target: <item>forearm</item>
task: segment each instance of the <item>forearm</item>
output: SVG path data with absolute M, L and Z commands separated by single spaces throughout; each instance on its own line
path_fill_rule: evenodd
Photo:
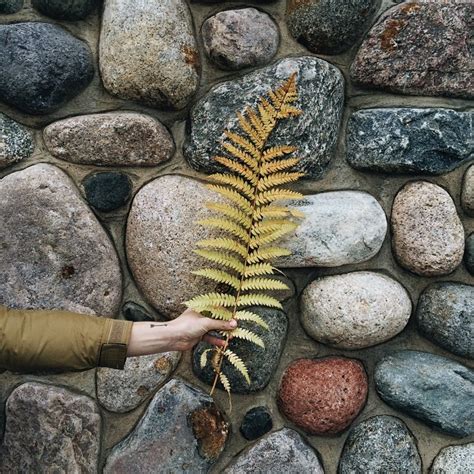
M 139 356 L 153 354 L 163 352 L 178 350 L 176 332 L 173 327 L 172 322 L 135 322 L 133 325 L 127 351 L 127 357 Z

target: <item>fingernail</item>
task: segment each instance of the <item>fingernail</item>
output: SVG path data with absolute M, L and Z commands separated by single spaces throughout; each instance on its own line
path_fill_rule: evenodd
M 235 328 L 237 326 L 237 322 L 236 320 L 232 320 L 229 322 L 229 326 L 233 328 Z

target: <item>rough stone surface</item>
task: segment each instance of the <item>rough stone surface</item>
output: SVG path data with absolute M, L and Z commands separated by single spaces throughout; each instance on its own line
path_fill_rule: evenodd
M 23 8 L 23 5 L 24 1 L 22 0 L 0 0 L 0 14 L 12 14 L 17 12 Z
M 223 471 L 226 474 L 246 474 L 251 472 L 258 473 L 279 473 L 283 472 L 292 473 L 300 473 L 323 474 L 324 470 L 317 453 L 297 432 L 288 428 L 284 428 L 268 435 L 237 456 L 235 460 Z
M 0 114 L 0 169 L 1 169 L 21 160 L 29 157 L 32 153 L 34 149 L 34 142 L 33 135 L 24 127 L 4 114 Z
M 241 134 L 236 115 L 237 110 L 243 112 L 247 106 L 255 106 L 257 99 L 283 83 L 293 72 L 297 73 L 299 99 L 294 104 L 304 112 L 297 118 L 287 119 L 279 123 L 278 127 L 273 133 L 267 145 L 286 144 L 295 144 L 298 148 L 298 156 L 301 160 L 297 167 L 306 173 L 308 178 L 320 178 L 325 171 L 333 155 L 337 139 L 344 99 L 344 82 L 341 72 L 329 63 L 314 57 L 296 57 L 283 59 L 270 66 L 248 74 L 238 79 L 222 83 L 211 89 L 192 109 L 190 124 L 190 134 L 184 148 L 185 157 L 193 168 L 206 173 L 222 171 L 223 167 L 212 160 L 212 156 L 224 154 L 220 144 L 226 128 Z
M 431 285 L 421 294 L 416 311 L 416 322 L 421 333 L 429 339 L 452 352 L 463 357 L 474 358 L 474 286 L 448 282 L 439 282 Z
M 410 317 L 412 305 L 409 295 L 402 285 L 391 278 L 379 273 L 361 271 L 346 274 L 324 277 L 312 282 L 303 292 L 300 305 L 301 311 L 300 315 L 302 324 L 307 333 L 319 342 L 343 349 L 359 349 L 371 346 L 388 340 L 403 330 Z
M 222 365 L 223 369 L 231 384 L 233 393 L 251 393 L 261 390 L 268 384 L 278 365 L 283 348 L 288 326 L 288 321 L 284 312 L 277 309 L 261 307 L 250 307 L 249 310 L 261 316 L 272 330 L 267 330 L 253 323 L 243 321 L 239 321 L 239 327 L 250 329 L 264 341 L 265 349 L 245 340 L 233 338 L 228 347 L 245 361 L 251 381 L 250 386 L 238 371 L 225 359 Z M 205 342 L 200 342 L 193 352 L 193 369 L 198 378 L 211 385 L 214 379 L 214 372 L 209 362 L 204 369 L 200 369 L 200 357 L 203 351 L 212 346 Z M 219 382 L 218 387 L 222 387 Z
M 135 322 L 144 321 L 152 321 L 155 319 L 149 315 L 147 311 L 141 306 L 131 301 L 127 301 L 122 307 L 122 311 L 124 315 L 127 320 Z
M 361 473 L 377 473 L 400 472 L 413 474 L 422 473 L 422 462 L 418 452 L 416 440 L 403 421 L 391 416 L 382 415 L 370 418 L 352 428 L 346 441 L 342 452 L 338 470 L 338 474 Z
M 3 443 L 0 449 L 0 471 L 6 473 L 23 472 L 97 472 L 100 441 L 101 417 L 97 406 L 92 399 L 60 387 L 32 382 L 27 382 L 15 388 L 7 400 L 5 433 Z
M 474 165 L 471 165 L 467 170 L 464 176 L 462 188 L 461 198 L 461 202 L 465 213 L 474 218 Z
M 399 192 L 394 199 L 391 218 L 392 232 L 392 245 L 399 264 L 418 275 L 431 276 L 449 274 L 461 263 L 464 251 L 464 229 L 451 196 L 441 187 L 425 181 L 408 182 Z
M 167 129 L 157 120 L 144 114 L 133 112 L 110 112 L 106 113 L 77 116 L 58 121 L 45 128 L 44 133 L 44 140 L 51 154 L 58 158 L 75 163 L 109 166 L 155 166 L 170 158 L 173 154 L 175 149 L 173 140 Z
M 200 59 L 194 35 L 192 19 L 186 0 L 143 0 L 139 2 L 132 0 L 111 0 L 106 2 L 103 15 L 99 49 L 101 75 L 105 88 L 112 94 L 124 99 L 134 100 L 153 107 L 161 107 L 175 109 L 181 109 L 188 103 L 198 88 L 200 76 Z
M 338 54 L 352 47 L 362 35 L 368 26 L 380 3 L 378 0 L 355 0 L 350 1 L 324 0 L 287 0 L 287 9 L 286 20 L 290 33 L 295 39 L 303 44 L 312 52 L 326 54 Z
M 273 426 L 271 415 L 265 406 L 259 406 L 248 410 L 243 419 L 240 427 L 240 431 L 244 438 L 248 440 L 254 440 L 262 436 L 271 430 Z
M 206 52 L 210 59 L 222 69 L 236 70 L 246 67 L 262 65 L 268 62 L 277 52 L 279 41 L 279 32 L 278 27 L 268 14 L 254 8 L 242 8 L 242 9 L 222 11 L 210 17 L 203 23 L 202 30 L 203 43 Z
M 32 0 L 33 7 L 43 14 L 55 19 L 72 21 L 81 20 L 87 17 L 95 8 L 99 2 L 98 0 Z
M 348 124 L 347 147 L 347 159 L 350 165 L 362 171 L 409 173 L 443 174 L 450 171 L 472 158 L 472 149 L 469 145 L 473 132 L 473 113 L 463 113 L 448 109 L 381 108 L 361 110 L 352 114 Z
M 309 195 L 298 201 L 291 201 L 288 205 L 303 212 L 306 216 L 300 222 L 299 227 L 292 233 L 282 239 L 279 244 L 291 251 L 292 255 L 276 259 L 275 264 L 279 267 L 311 267 L 315 266 L 332 267 L 363 262 L 368 260 L 377 254 L 383 243 L 387 228 L 387 220 L 383 209 L 374 197 L 367 193 L 358 191 L 336 191 Z
M 0 42 L 3 46 L 0 50 L 0 100 L 24 112 L 32 114 L 47 114 L 57 109 L 84 90 L 92 79 L 94 74 L 93 60 L 90 49 L 84 42 L 73 36 L 61 27 L 49 23 L 33 22 L 0 25 Z
M 106 368 L 98 368 L 96 373 L 97 395 L 99 401 L 103 407 L 110 411 L 123 413 L 131 410 L 137 407 L 165 381 L 172 373 L 176 368 L 181 356 L 181 352 L 167 352 L 163 353 L 138 357 L 128 357 L 123 370 L 118 370 Z
M 374 374 L 376 389 L 383 400 L 394 408 L 421 420 L 438 429 L 450 435 L 463 437 L 474 433 L 474 371 L 458 363 L 444 357 L 428 353 L 415 351 L 399 351 L 385 357 L 377 364 Z
M 105 465 L 104 473 L 181 472 L 206 472 L 218 457 L 223 449 L 228 435 L 228 427 L 212 398 L 200 390 L 174 378 L 157 392 L 137 426 L 124 440 L 114 447 Z
M 472 15 L 473 7 L 472 3 L 442 2 L 405 2 L 390 9 L 371 30 L 361 46 L 351 68 L 351 76 L 355 82 L 368 87 L 378 87 L 399 93 L 415 95 L 440 95 L 469 98 L 474 96 L 474 80 L 472 58 L 470 50 L 470 37 L 473 25 Z
M 464 258 L 466 267 L 469 272 L 472 275 L 474 275 L 474 233 L 471 233 L 466 240 L 466 245 L 465 254 Z
M 47 164 L 38 164 L 8 175 L 0 181 L 0 242 L 0 304 L 20 308 L 54 308 L 99 315 L 115 315 L 119 307 L 121 296 L 121 273 L 118 258 L 112 242 L 93 214 L 83 201 L 77 189 L 67 175 L 58 168 Z
M 430 474 L 471 474 L 474 468 L 474 442 L 462 445 L 448 446 L 440 450 L 440 451 L 434 460 L 430 470 Z
M 366 401 L 368 386 L 367 375 L 361 363 L 357 360 L 331 356 L 326 358 L 318 359 L 299 359 L 288 366 L 282 378 L 278 394 L 278 403 L 281 411 L 289 420 L 310 434 L 325 435 L 337 434 L 346 429 L 362 409 Z
M 132 190 L 132 184 L 130 178 L 125 174 L 117 172 L 102 172 L 90 175 L 85 178 L 82 184 L 84 188 L 87 201 L 98 210 L 106 212 L 114 210 L 124 205 L 130 198 Z

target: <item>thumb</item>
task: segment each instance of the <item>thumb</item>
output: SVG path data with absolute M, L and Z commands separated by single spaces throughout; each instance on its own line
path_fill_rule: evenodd
M 208 326 L 208 331 L 215 330 L 231 330 L 236 328 L 237 326 L 237 320 L 233 319 L 229 321 L 223 321 L 219 320 L 209 319 Z

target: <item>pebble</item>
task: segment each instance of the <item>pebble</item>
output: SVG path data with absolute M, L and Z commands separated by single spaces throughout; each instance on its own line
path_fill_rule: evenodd
M 465 213 L 470 216 L 474 218 L 474 165 L 471 165 L 465 172 L 462 186 L 461 199 L 461 203 Z
M 293 362 L 289 365 L 283 374 L 278 394 L 278 404 L 281 411 L 290 421 L 309 434 L 318 435 L 331 435 L 340 433 L 348 427 L 357 416 L 364 406 L 366 402 L 368 387 L 367 375 L 362 364 L 357 360 L 334 356 L 318 359 L 300 359 Z
M 99 1 L 97 0 L 32 0 L 32 6 L 41 13 L 52 18 L 59 20 L 75 21 L 84 19 L 93 12 L 99 3 Z
M 211 397 L 200 390 L 178 379 L 172 379 L 156 393 L 141 420 L 129 435 L 113 448 L 105 464 L 104 474 L 123 472 L 207 472 L 223 450 L 227 439 L 229 430 L 228 425 Z
M 115 248 L 110 238 L 86 204 L 72 181 L 62 170 L 50 164 L 37 164 L 22 170 L 9 174 L 0 181 L 0 223 L 2 247 L 0 262 L 0 304 L 16 308 L 48 308 L 63 309 L 79 313 L 115 316 L 119 310 L 122 292 L 121 269 Z
M 24 159 L 29 157 L 33 153 L 34 147 L 34 139 L 32 133 L 25 127 L 0 112 L 0 169 L 4 168 Z
M 374 372 L 375 386 L 378 393 L 383 400 L 392 407 L 406 414 L 410 415 L 447 434 L 460 437 L 468 436 L 474 434 L 474 371 L 469 368 L 447 358 L 430 353 L 406 350 L 393 353 L 381 359 L 377 364 Z
M 324 277 L 316 280 L 306 287 L 302 294 L 300 308 L 301 323 L 308 334 L 319 342 L 342 349 L 352 350 L 365 348 L 386 341 L 401 332 L 407 324 L 410 317 L 412 306 L 409 294 L 399 282 L 383 274 L 366 271 L 360 271 L 346 274 Z
M 471 233 L 466 240 L 466 247 L 464 259 L 466 267 L 468 271 L 471 275 L 474 275 L 474 233 Z
M 430 470 L 430 474 L 471 474 L 474 470 L 474 442 L 462 445 L 455 445 L 442 448 L 434 460 Z
M 474 131 L 472 124 L 474 114 L 459 112 L 448 109 L 384 108 L 378 109 L 365 109 L 353 113 L 348 123 L 347 142 L 347 159 L 350 165 L 362 171 L 390 173 L 419 173 L 437 175 L 449 172 L 466 162 L 470 159 L 469 137 L 473 135 Z
M 267 64 L 277 52 L 279 41 L 279 28 L 269 15 L 254 8 L 241 8 L 243 9 L 221 11 L 207 19 L 202 26 L 202 33 L 204 48 L 210 59 L 221 69 L 235 70 Z
M 259 406 L 248 410 L 243 419 L 240 427 L 240 431 L 243 437 L 248 440 L 254 440 L 262 436 L 271 430 L 273 426 L 271 415 L 267 408 L 263 406 Z
M 421 293 L 416 312 L 416 320 L 418 328 L 423 335 L 437 344 L 459 356 L 470 358 L 474 358 L 474 286 L 449 282 L 438 282 L 430 285 Z
M 45 143 L 50 153 L 56 157 L 74 163 L 90 165 L 111 166 L 140 166 L 145 167 L 158 165 L 171 158 L 175 150 L 173 139 L 167 129 L 157 120 L 147 115 L 134 112 L 110 112 L 78 116 L 64 119 L 53 123 L 45 128 L 43 134 Z
M 108 92 L 123 99 L 136 101 L 148 106 L 169 109 L 181 109 L 187 105 L 198 88 L 200 79 L 200 57 L 195 38 L 192 18 L 186 0 L 169 0 L 157 2 L 153 0 L 107 0 L 103 13 L 99 47 L 99 62 L 102 81 Z
M 242 134 L 238 125 L 236 112 L 245 110 L 246 106 L 254 106 L 259 97 L 267 94 L 270 89 L 275 89 L 288 79 L 292 73 L 296 72 L 298 77 L 297 87 L 299 98 L 294 104 L 304 112 L 300 117 L 282 120 L 268 142 L 268 146 L 279 144 L 294 145 L 298 147 L 297 156 L 302 159 L 297 168 L 306 173 L 308 178 L 320 178 L 324 173 L 334 153 L 339 129 L 344 101 L 344 80 L 340 71 L 329 63 L 315 57 L 303 56 L 282 59 L 274 64 L 245 75 L 237 79 L 221 83 L 214 87 L 196 103 L 191 112 L 190 125 L 190 134 L 183 149 L 185 157 L 191 166 L 197 170 L 206 173 L 221 171 L 224 167 L 213 161 L 212 157 L 223 153 L 220 145 L 225 128 Z
M 130 198 L 132 190 L 132 183 L 129 177 L 125 174 L 118 172 L 102 172 L 89 175 L 84 179 L 82 183 L 87 201 L 97 210 L 105 212 L 109 212 L 124 206 Z
M 394 252 L 400 265 L 416 274 L 424 276 L 435 276 L 449 274 L 461 263 L 464 251 L 464 229 L 451 196 L 441 187 L 427 181 L 416 181 L 408 183 L 399 191 L 394 200 L 391 219 L 393 237 L 392 242 Z
M 58 109 L 85 89 L 91 81 L 94 75 L 94 70 L 92 54 L 86 43 L 73 36 L 63 28 L 49 23 L 35 22 L 0 24 L 0 43 L 2 47 L 0 51 L 0 99 L 9 105 L 29 114 L 48 114 Z
M 11 14 L 15 13 L 19 11 L 23 8 L 23 5 L 24 1 L 22 0 L 0 0 L 0 14 Z

